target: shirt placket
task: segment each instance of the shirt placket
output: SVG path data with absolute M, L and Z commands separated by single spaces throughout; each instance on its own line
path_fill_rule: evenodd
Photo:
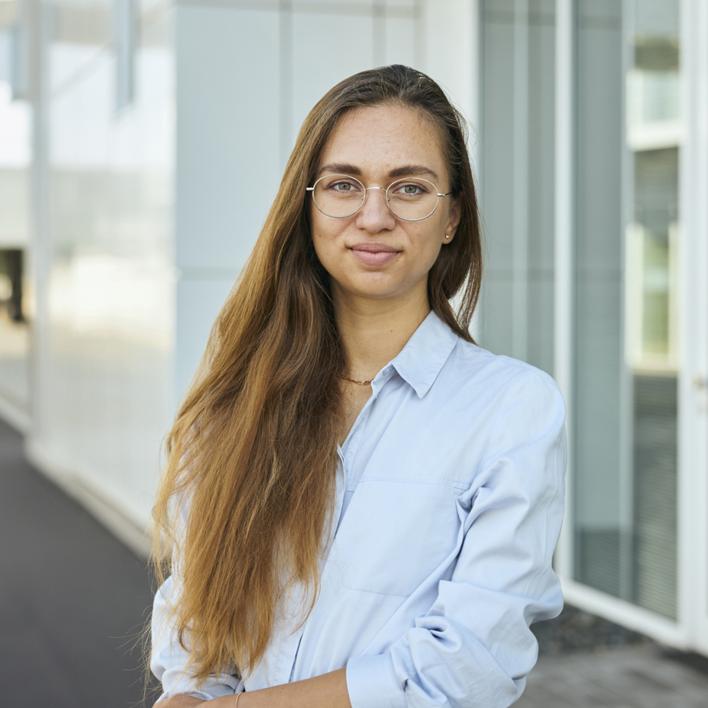
M 392 374 L 389 365 L 372 384 L 372 393 L 357 417 L 343 445 L 337 447 L 343 471 L 344 486 L 343 495 L 348 491 L 354 492 L 358 483 L 359 476 L 356 472 L 355 460 L 366 426 L 371 414 L 371 410 L 375 401 L 381 393 L 382 389 Z M 341 503 L 338 512 L 338 520 L 332 540 L 336 534 L 343 517 Z
M 358 447 L 358 443 L 365 428 L 365 423 L 369 419 L 371 407 L 378 396 L 383 386 L 390 376 L 389 370 L 374 387 L 371 395 L 358 415 L 342 446 L 337 445 L 337 452 L 340 462 L 337 469 L 336 515 L 337 521 L 330 535 L 325 556 L 328 554 L 342 519 L 342 509 L 345 491 L 349 489 L 352 481 L 351 472 Z M 296 634 L 286 643 L 291 650 L 290 667 L 288 681 L 292 680 L 293 673 L 302 637 L 308 622 L 306 621 Z

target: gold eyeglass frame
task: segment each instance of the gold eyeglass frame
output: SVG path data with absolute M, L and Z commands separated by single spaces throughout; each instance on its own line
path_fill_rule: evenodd
M 312 193 L 312 201 L 318 211 L 329 218 L 340 219 L 346 219 L 350 218 L 363 208 L 368 195 L 368 191 L 374 189 L 380 190 L 383 188 L 378 185 L 367 187 L 357 178 L 344 173 L 324 174 L 316 180 L 312 186 L 306 187 L 306 191 Z M 439 202 L 439 198 L 450 196 L 453 192 L 442 193 L 438 191 L 438 186 L 430 180 L 421 177 L 407 178 L 404 177 L 393 181 L 385 189 L 385 199 L 388 209 L 395 218 L 411 222 L 421 221 L 431 217 L 436 212 Z M 314 192 L 317 185 L 324 178 L 343 177 L 352 180 L 361 185 L 364 192 L 364 197 L 360 205 L 352 213 L 342 216 L 333 216 L 323 211 L 314 198 Z M 404 183 L 410 179 L 416 179 L 430 184 L 434 189 L 433 193 L 437 198 L 434 206 L 430 213 L 420 218 L 412 219 L 400 216 L 391 208 L 389 196 L 389 191 L 392 186 L 400 183 Z

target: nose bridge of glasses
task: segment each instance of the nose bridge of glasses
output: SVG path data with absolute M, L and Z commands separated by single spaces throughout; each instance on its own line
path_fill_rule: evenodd
M 364 187 L 364 194 L 360 205 L 357 211 L 362 210 L 366 205 L 371 206 L 371 200 L 368 199 L 368 191 L 373 190 L 377 190 L 382 193 L 382 203 L 383 207 L 386 211 L 390 211 L 390 206 L 388 202 L 388 198 L 387 187 L 383 187 L 379 185 L 371 185 L 373 186 Z

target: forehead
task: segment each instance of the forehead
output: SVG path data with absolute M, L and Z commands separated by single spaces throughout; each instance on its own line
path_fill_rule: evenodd
M 323 148 L 318 161 L 318 169 L 328 163 L 347 163 L 359 167 L 364 175 L 370 177 L 379 177 L 402 165 L 420 165 L 427 166 L 443 178 L 448 176 L 439 127 L 421 110 L 397 104 L 381 104 L 381 105 L 361 107 L 349 110 L 339 119 Z

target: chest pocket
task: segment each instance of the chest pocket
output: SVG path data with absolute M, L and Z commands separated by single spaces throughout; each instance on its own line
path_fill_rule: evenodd
M 366 479 L 360 481 L 342 520 L 334 542 L 336 570 L 344 587 L 369 592 L 407 596 L 411 594 L 445 558 L 455 550 L 460 527 L 456 504 L 458 490 L 448 482 L 400 481 Z

